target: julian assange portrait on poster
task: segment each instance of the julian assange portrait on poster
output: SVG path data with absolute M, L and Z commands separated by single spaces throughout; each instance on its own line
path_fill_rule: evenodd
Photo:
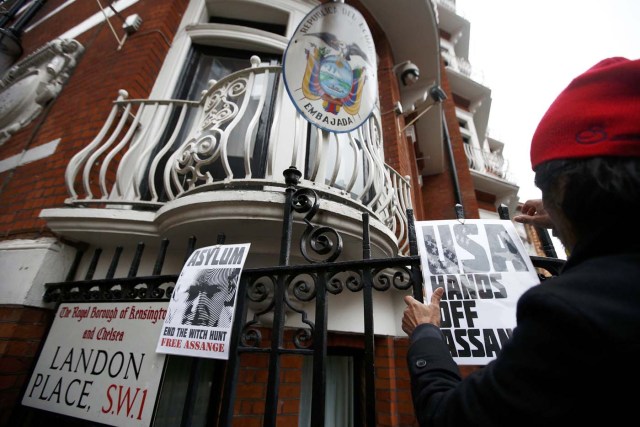
M 250 244 L 239 244 L 237 245 L 216 245 L 198 249 L 189 257 L 182 270 L 171 298 L 157 348 L 157 352 L 162 353 L 221 359 L 229 359 L 229 345 L 237 298 L 239 281 L 244 263 L 248 253 Z

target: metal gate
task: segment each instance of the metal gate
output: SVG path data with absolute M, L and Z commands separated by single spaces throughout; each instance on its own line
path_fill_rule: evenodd
M 223 363 L 223 377 L 215 391 L 221 397 L 212 402 L 207 415 L 207 425 L 227 427 L 233 424 L 237 382 L 241 355 L 259 354 L 268 356 L 268 378 L 261 425 L 276 426 L 280 386 L 281 358 L 288 355 L 313 356 L 312 372 L 311 426 L 325 426 L 325 391 L 328 332 L 327 325 L 327 296 L 348 292 L 361 294 L 364 324 L 363 342 L 364 390 L 362 425 L 377 426 L 375 377 L 373 291 L 383 292 L 392 288 L 413 293 L 417 299 L 422 300 L 423 286 L 412 210 L 407 211 L 409 234 L 409 256 L 380 259 L 371 259 L 368 212 L 362 215 L 362 261 L 336 262 L 342 250 L 340 235 L 332 228 L 314 226 L 312 221 L 319 208 L 319 197 L 313 190 L 297 187 L 300 174 L 294 167 L 285 171 L 286 195 L 281 242 L 279 265 L 269 268 L 245 269 L 240 279 L 236 309 L 228 361 Z M 49 302 L 168 301 L 179 275 L 160 275 L 169 241 L 165 240 L 161 243 L 152 276 L 136 276 L 145 245 L 138 245 L 127 278 L 114 278 L 122 248 L 116 250 L 105 279 L 92 279 L 101 254 L 99 249 L 95 251 L 84 280 L 72 282 L 83 253 L 78 253 L 66 282 L 47 284 L 44 299 Z M 300 242 L 302 255 L 309 261 L 308 265 L 289 265 L 292 240 L 292 227 L 294 214 L 303 214 L 306 227 Z M 192 398 L 198 385 L 202 360 L 196 358 L 191 365 L 190 379 L 182 415 L 182 425 L 189 426 L 193 415 Z M 290 333 L 293 342 L 285 343 L 285 311 L 299 314 L 304 326 Z M 556 274 L 562 262 L 532 256 L 533 263 Z M 263 340 L 263 328 L 257 319 L 266 314 L 272 315 L 269 340 Z M 296 301 L 314 305 L 315 316 L 311 319 Z M 196 239 L 191 237 L 184 260 L 194 251 Z M 260 311 L 249 311 L 250 303 L 261 303 Z M 224 235 L 219 235 L 217 243 L 224 243 Z M 79 420 L 77 425 L 92 425 Z M 322 256 L 319 262 L 312 254 Z

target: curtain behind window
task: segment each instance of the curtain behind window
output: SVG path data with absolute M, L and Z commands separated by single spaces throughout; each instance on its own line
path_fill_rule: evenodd
M 351 356 L 327 356 L 325 360 L 326 378 L 325 411 L 325 426 L 332 427 L 337 426 L 354 427 L 354 397 L 356 393 L 354 385 L 354 362 Z M 311 416 L 313 361 L 313 357 L 304 357 L 303 367 L 300 406 L 299 427 L 310 427 Z

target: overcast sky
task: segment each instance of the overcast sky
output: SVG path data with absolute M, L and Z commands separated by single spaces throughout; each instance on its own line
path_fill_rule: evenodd
M 572 79 L 602 59 L 613 56 L 624 56 L 630 59 L 640 59 L 640 0 L 456 0 L 457 12 L 470 22 L 470 39 L 469 58 L 474 71 L 484 76 L 483 83 L 492 90 L 492 103 L 489 122 L 490 135 L 505 144 L 504 154 L 509 163 L 510 174 L 519 187 L 519 201 L 540 197 L 540 192 L 533 184 L 533 173 L 530 168 L 529 153 L 530 142 L 536 126 L 550 104 Z

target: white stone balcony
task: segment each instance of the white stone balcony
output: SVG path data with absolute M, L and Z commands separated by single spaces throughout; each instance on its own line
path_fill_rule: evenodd
M 450 11 L 455 13 L 456 11 L 456 5 L 455 0 L 435 0 L 436 3 L 450 10 Z
M 283 171 L 292 165 L 303 174 L 299 187 L 313 189 L 322 199 L 320 222 L 352 235 L 355 241 L 361 236 L 361 213 L 369 213 L 371 218 L 372 242 L 379 255 L 408 252 L 406 209 L 411 207 L 409 182 L 384 163 L 382 136 L 378 112 L 372 115 L 365 124 L 350 133 L 340 134 L 328 133 L 310 125 L 294 108 L 285 91 L 279 66 L 262 66 L 258 57 L 252 57 L 252 67 L 233 73 L 210 85 L 199 101 L 131 99 L 122 90 L 99 134 L 69 161 L 65 177 L 69 195 L 66 204 L 78 209 L 46 210 L 42 215 L 54 231 L 91 241 L 80 229 L 102 230 L 97 219 L 116 216 L 145 223 L 143 234 L 165 234 L 190 232 L 193 224 L 199 222 L 222 229 L 235 228 L 241 236 L 251 225 L 237 225 L 238 219 L 246 219 L 264 232 L 270 232 L 264 226 L 281 217 L 285 186 Z M 73 225 L 79 219 L 94 223 L 90 226 Z M 88 208 L 92 213 L 78 214 Z M 282 231 L 276 226 L 274 236 Z
M 464 143 L 464 148 L 468 163 L 470 169 L 497 177 L 506 180 L 507 178 L 507 163 L 502 154 L 487 151 L 472 147 L 468 144 Z

